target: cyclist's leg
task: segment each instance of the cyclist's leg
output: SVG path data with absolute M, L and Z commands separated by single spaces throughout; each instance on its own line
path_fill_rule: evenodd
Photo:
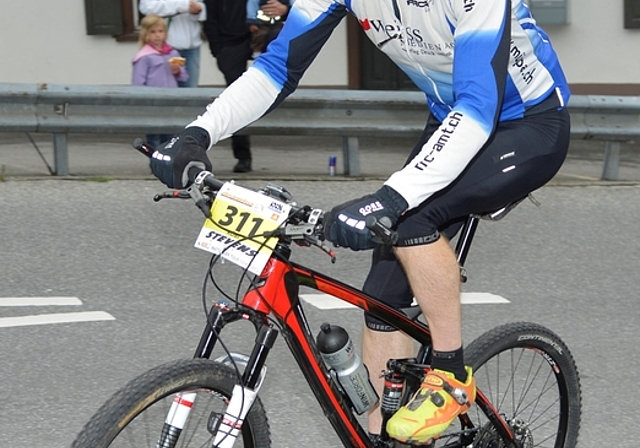
M 429 322 L 432 333 L 434 350 L 451 351 L 453 343 L 461 342 L 450 330 L 445 330 L 447 323 L 456 324 L 459 320 L 459 300 L 454 304 L 449 304 L 450 311 L 442 311 L 441 307 L 448 303 L 432 297 L 438 295 L 459 297 L 459 269 L 453 252 L 445 239 L 440 238 L 440 231 L 470 214 L 491 212 L 519 199 L 548 182 L 559 169 L 565 157 L 570 137 L 568 111 L 552 111 L 526 117 L 522 120 L 500 123 L 493 137 L 457 179 L 450 185 L 401 218 L 397 227 L 399 238 L 395 253 L 408 276 L 411 288 Z M 423 261 L 424 257 L 440 257 L 432 262 Z M 441 323 L 440 318 L 450 322 Z M 450 286 L 440 286 L 444 282 Z
M 386 368 L 386 360 L 394 358 L 408 358 L 414 356 L 413 340 L 400 331 L 384 332 L 370 329 L 365 325 L 363 332 L 363 361 L 369 371 L 372 384 L 380 395 L 384 386 L 384 378 L 378 374 Z M 369 411 L 368 422 L 368 430 L 370 434 L 379 434 L 381 428 L 382 418 L 378 405 Z
M 460 278 L 459 267 L 453 250 L 445 238 L 440 238 L 432 243 L 406 247 L 397 247 L 396 256 L 404 268 L 417 301 L 423 311 L 432 334 L 434 352 L 452 352 L 462 347 L 460 292 Z
M 362 353 L 363 361 L 369 370 L 371 382 L 380 395 L 384 385 L 384 378 L 378 374 L 386 368 L 386 360 L 393 358 L 405 358 L 413 356 L 414 352 L 412 340 L 404 334 L 384 322 L 365 312 L 365 326 L 363 332 Z M 413 296 L 407 278 L 396 258 L 391 247 L 382 245 L 376 247 L 373 252 L 371 269 L 363 287 L 364 292 L 383 301 L 396 309 L 411 306 Z M 378 405 L 369 411 L 368 427 L 371 434 L 379 434 L 382 420 Z
M 428 200 L 401 219 L 397 228 L 400 238 L 396 254 L 408 273 L 414 293 L 431 327 L 435 351 L 456 352 L 456 356 L 462 363 L 462 351 L 452 347 L 461 342 L 460 334 L 459 273 L 454 254 L 443 239 L 439 239 L 438 231 L 448 222 L 456 220 L 469 214 L 492 211 L 520 198 L 547 182 L 558 170 L 566 154 L 569 138 L 568 112 L 546 112 L 514 122 L 502 123 L 491 140 L 459 177 L 451 185 Z M 439 263 L 422 261 L 431 257 L 439 258 Z M 427 431 L 416 435 L 417 440 L 431 433 Z
M 414 350 L 412 341 L 408 336 L 369 314 L 365 312 L 365 323 L 362 347 L 363 361 L 369 370 L 372 383 L 378 392 L 382 394 L 384 379 L 377 373 L 386 369 L 387 360 L 393 358 L 405 358 L 413 356 Z M 398 261 L 390 246 L 377 246 L 373 252 L 371 268 L 363 287 L 363 291 L 397 309 L 410 306 L 413 301 L 413 294 L 404 270 Z M 437 121 L 430 119 L 425 128 L 423 134 L 408 158 L 406 163 L 412 160 L 439 125 Z M 368 426 L 370 433 L 376 434 L 380 431 L 382 420 L 378 405 L 369 411 Z M 456 223 L 442 233 L 448 236 L 453 236 L 460 229 Z

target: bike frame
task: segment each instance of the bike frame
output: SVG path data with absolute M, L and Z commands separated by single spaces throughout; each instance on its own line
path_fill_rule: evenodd
M 366 432 L 358 422 L 348 401 L 333 382 L 329 370 L 320 355 L 298 294 L 300 285 L 328 294 L 366 311 L 402 331 L 418 342 L 421 347 L 417 359 L 419 363 L 427 363 L 430 355 L 431 335 L 427 325 L 381 302 L 353 287 L 320 273 L 289 261 L 290 249 L 288 243 L 279 244 L 261 275 L 255 279 L 252 286 L 242 299 L 242 307 L 232 309 L 220 302 L 214 304 L 209 312 L 208 323 L 195 353 L 194 358 L 209 358 L 225 325 L 238 320 L 251 320 L 257 332 L 256 342 L 243 373 L 242 385 L 251 390 L 261 381 L 263 368 L 279 331 L 266 318 L 269 314 L 284 328 L 284 337 L 291 352 L 321 407 L 343 444 L 350 447 L 374 447 Z M 482 392 L 478 389 L 476 403 L 500 431 L 503 440 L 514 447 L 519 446 L 509 426 Z M 463 264 L 480 217 L 472 214 L 466 221 L 456 247 L 459 263 Z

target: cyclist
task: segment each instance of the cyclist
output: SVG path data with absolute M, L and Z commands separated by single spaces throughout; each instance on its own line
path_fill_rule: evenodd
M 279 37 L 243 76 L 229 87 L 192 123 L 152 156 L 151 169 L 169 187 L 184 187 L 188 181 L 187 170 L 192 166 L 211 168 L 206 152 L 212 144 L 226 138 L 275 107 L 297 87 L 298 81 L 340 21 L 349 13 L 356 15 L 365 33 L 379 49 L 387 54 L 425 94 L 430 114 L 424 132 L 402 168 L 390 176 L 376 193 L 334 207 L 325 217 L 325 237 L 336 244 L 356 250 L 374 249 L 372 266 L 363 290 L 397 308 L 409 305 L 415 295 L 433 335 L 433 360 L 419 392 L 387 422 L 387 432 L 396 440 L 423 443 L 439 435 L 461 413 L 465 412 L 475 399 L 475 382 L 470 368 L 464 366 L 462 345 L 459 268 L 449 241 L 467 214 L 493 211 L 525 196 L 551 179 L 563 163 L 569 143 L 568 85 L 548 37 L 537 25 L 523 0 L 296 0 Z M 408 338 L 385 323 L 365 315 L 363 357 L 371 372 L 383 370 L 387 359 L 412 356 L 412 348 Z M 376 245 L 364 223 L 367 217 L 387 218 L 400 236 L 393 248 Z M 369 415 L 369 428 L 372 433 L 379 431 L 381 418 L 378 411 Z

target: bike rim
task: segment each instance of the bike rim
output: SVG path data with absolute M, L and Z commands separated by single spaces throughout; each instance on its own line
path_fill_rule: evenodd
M 178 447 L 184 448 L 193 447 L 213 446 L 215 437 L 216 421 L 224 416 L 229 400 L 225 393 L 208 388 L 198 388 L 181 390 L 180 393 L 195 393 L 196 397 L 184 427 L 180 432 L 177 443 L 170 441 L 171 437 L 167 437 L 167 429 L 164 424 L 176 394 L 172 393 L 158 399 L 142 410 L 126 424 L 109 446 L 111 448 L 135 448 Z M 245 419 L 245 423 L 234 446 L 249 448 L 254 448 L 250 425 Z M 157 442 L 162 438 L 161 445 Z
M 563 373 L 547 353 L 535 347 L 522 346 L 512 348 L 496 354 L 482 363 L 474 373 L 478 389 L 482 390 L 495 410 L 509 426 L 515 437 L 523 448 L 563 447 L 566 434 L 568 413 L 568 394 Z M 474 447 L 484 448 L 504 446 L 498 442 L 499 436 L 496 431 L 491 429 L 487 419 L 488 410 L 475 405 L 470 412 L 470 416 L 479 430 L 475 438 Z

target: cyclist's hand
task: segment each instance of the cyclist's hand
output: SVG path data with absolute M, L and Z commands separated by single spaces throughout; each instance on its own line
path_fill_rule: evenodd
M 324 230 L 325 238 L 339 246 L 348 247 L 356 251 L 374 248 L 377 243 L 373 241 L 374 235 L 366 226 L 365 221 L 368 217 L 372 216 L 379 220 L 384 217 L 388 218 L 394 226 L 401 214 L 407 209 L 408 204 L 401 195 L 388 186 L 384 186 L 373 194 L 338 205 L 324 216 Z
M 209 145 L 209 133 L 203 129 L 198 127 L 189 127 L 180 132 L 177 136 L 162 145 L 153 152 L 150 161 L 151 171 L 157 178 L 170 188 L 185 188 L 190 184 L 189 175 L 190 168 L 195 167 L 201 170 L 212 171 L 212 165 L 207 156 L 207 149 Z

